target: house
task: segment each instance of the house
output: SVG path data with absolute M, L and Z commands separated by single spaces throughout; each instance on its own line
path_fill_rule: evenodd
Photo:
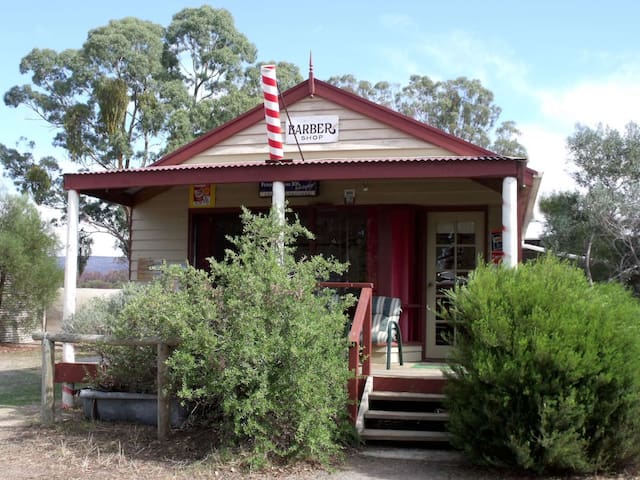
M 316 79 L 310 78 L 281 94 L 281 108 L 286 104 L 290 120 L 283 115 L 282 123 L 285 134 L 285 162 L 264 161 L 268 156 L 264 110 L 262 104 L 160 159 L 151 166 L 133 170 L 65 175 L 64 185 L 72 197 L 83 194 L 126 205 L 132 209 L 130 279 L 139 280 L 149 279 L 154 265 L 162 261 L 206 266 L 206 258 L 223 256 L 226 235 L 239 232 L 239 206 L 267 210 L 271 204 L 270 182 L 287 182 L 287 203 L 317 238 L 301 247 L 305 252 L 332 255 L 351 264 L 342 281 L 374 283 L 374 294 L 401 298 L 403 309 L 400 325 L 405 346 L 405 360 L 444 359 L 456 335 L 452 326 L 437 315 L 445 291 L 473 271 L 479 256 L 513 265 L 522 257 L 521 242 L 531 216 L 540 179 L 537 172 L 527 167 L 527 159 L 502 156 Z
M 419 346 L 412 355 L 417 359 L 444 358 L 452 336 L 451 326 L 437 317 L 436 307 L 446 288 L 473 269 L 478 255 L 488 258 L 507 255 L 504 261 L 515 262 L 522 257 L 521 238 L 531 217 L 540 177 L 526 166 L 526 159 L 501 156 L 311 77 L 282 94 L 293 123 L 282 121 L 286 137 L 285 156 L 294 160 L 286 163 L 265 162 L 268 153 L 262 105 L 209 132 L 145 168 L 113 172 L 65 174 L 65 189 L 125 205 L 132 208 L 130 279 L 139 280 L 149 279 L 151 266 L 163 260 L 205 267 L 207 257 L 223 255 L 226 234 L 239 232 L 238 207 L 267 208 L 271 205 L 269 186 L 263 182 L 288 181 L 287 203 L 318 238 L 303 248 L 312 253 L 331 254 L 351 265 L 343 281 L 374 283 L 374 294 L 400 297 L 404 306 L 401 327 L 406 344 Z M 500 246 L 510 233 L 512 251 Z M 513 225 L 504 225 L 510 214 L 514 220 Z M 515 197 L 515 205 L 508 204 L 509 194 Z M 297 132 L 301 155 L 292 132 Z

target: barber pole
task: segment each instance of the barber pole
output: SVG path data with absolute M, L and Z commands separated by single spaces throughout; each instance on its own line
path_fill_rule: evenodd
M 280 118 L 278 94 L 275 65 L 265 65 L 261 67 L 262 86 L 264 97 L 265 118 L 267 126 L 267 133 L 269 148 L 270 160 L 283 160 L 283 139 Z
M 283 138 L 279 110 L 278 89 L 277 85 L 275 65 L 263 65 L 261 69 L 262 85 L 264 97 L 265 121 L 266 119 L 270 161 L 282 161 L 283 157 Z M 284 226 L 285 222 L 285 187 L 283 181 L 274 181 L 272 184 L 272 208 L 276 210 L 277 216 L 280 224 Z M 277 242 L 277 246 L 282 263 L 284 260 L 284 240 L 281 235 L 281 239 Z

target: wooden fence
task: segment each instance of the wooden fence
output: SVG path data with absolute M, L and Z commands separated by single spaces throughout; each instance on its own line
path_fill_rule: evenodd
M 123 339 L 104 335 L 90 335 L 42 332 L 32 334 L 33 339 L 42 341 L 42 376 L 41 399 L 41 418 L 43 423 L 50 424 L 55 421 L 55 408 L 54 389 L 56 364 L 55 363 L 55 343 L 86 344 L 97 344 L 123 346 L 157 346 L 157 381 L 158 387 L 157 402 L 157 434 L 159 440 L 165 440 L 168 436 L 170 424 L 170 398 L 168 392 L 168 379 L 166 361 L 169 354 L 169 347 L 177 345 L 178 340 L 165 340 L 155 337 Z

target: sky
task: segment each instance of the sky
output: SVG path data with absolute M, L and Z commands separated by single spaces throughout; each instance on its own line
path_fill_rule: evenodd
M 523 1 L 503 0 L 463 1 L 402 0 L 390 1 L 366 0 L 312 2 L 281 0 L 277 1 L 225 0 L 209 4 L 215 8 L 226 8 L 233 15 L 236 27 L 258 48 L 258 61 L 286 61 L 296 64 L 306 77 L 311 50 L 316 78 L 325 80 L 334 75 L 352 74 L 359 79 L 406 84 L 411 74 L 426 75 L 439 81 L 464 76 L 478 79 L 494 93 L 495 103 L 503 109 L 500 121 L 513 120 L 522 133 L 520 140 L 527 148 L 530 166 L 543 174 L 541 194 L 573 189 L 565 144 L 578 123 L 594 128 L 599 123 L 621 130 L 630 121 L 640 121 L 640 37 L 639 32 L 640 2 L 632 0 L 549 0 Z M 184 8 L 201 6 L 203 1 L 111 0 L 107 2 L 67 0 L 60 2 L 33 0 L 27 3 L 11 2 L 4 6 L 0 21 L 0 94 L 13 86 L 30 82 L 28 77 L 19 74 L 19 62 L 32 48 L 80 48 L 90 29 L 106 25 L 109 20 L 132 16 L 168 26 L 173 15 Z M 0 142 L 12 148 L 22 135 L 36 142 L 36 156 L 56 153 L 50 145 L 54 133 L 27 108 L 10 108 L 0 101 Z M 99 236 L 93 254 L 112 254 L 111 241 Z M 0 188 L 10 192 L 10 182 L 4 181 Z M 529 230 L 534 234 L 539 231 L 539 223 Z

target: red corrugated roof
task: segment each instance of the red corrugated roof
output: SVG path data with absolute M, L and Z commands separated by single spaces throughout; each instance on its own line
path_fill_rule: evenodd
M 127 173 L 164 172 L 175 171 L 202 170 L 257 167 L 281 167 L 294 166 L 298 168 L 305 165 L 318 165 L 353 164 L 406 163 L 456 162 L 483 161 L 503 161 L 526 160 L 517 158 L 495 155 L 493 156 L 431 156 L 409 157 L 345 158 L 331 158 L 296 160 L 280 162 L 268 162 L 264 160 L 252 161 L 184 164 L 170 165 L 152 165 L 147 167 L 123 170 L 108 170 L 93 172 L 82 172 L 64 175 L 66 176 L 85 175 L 106 175 Z

